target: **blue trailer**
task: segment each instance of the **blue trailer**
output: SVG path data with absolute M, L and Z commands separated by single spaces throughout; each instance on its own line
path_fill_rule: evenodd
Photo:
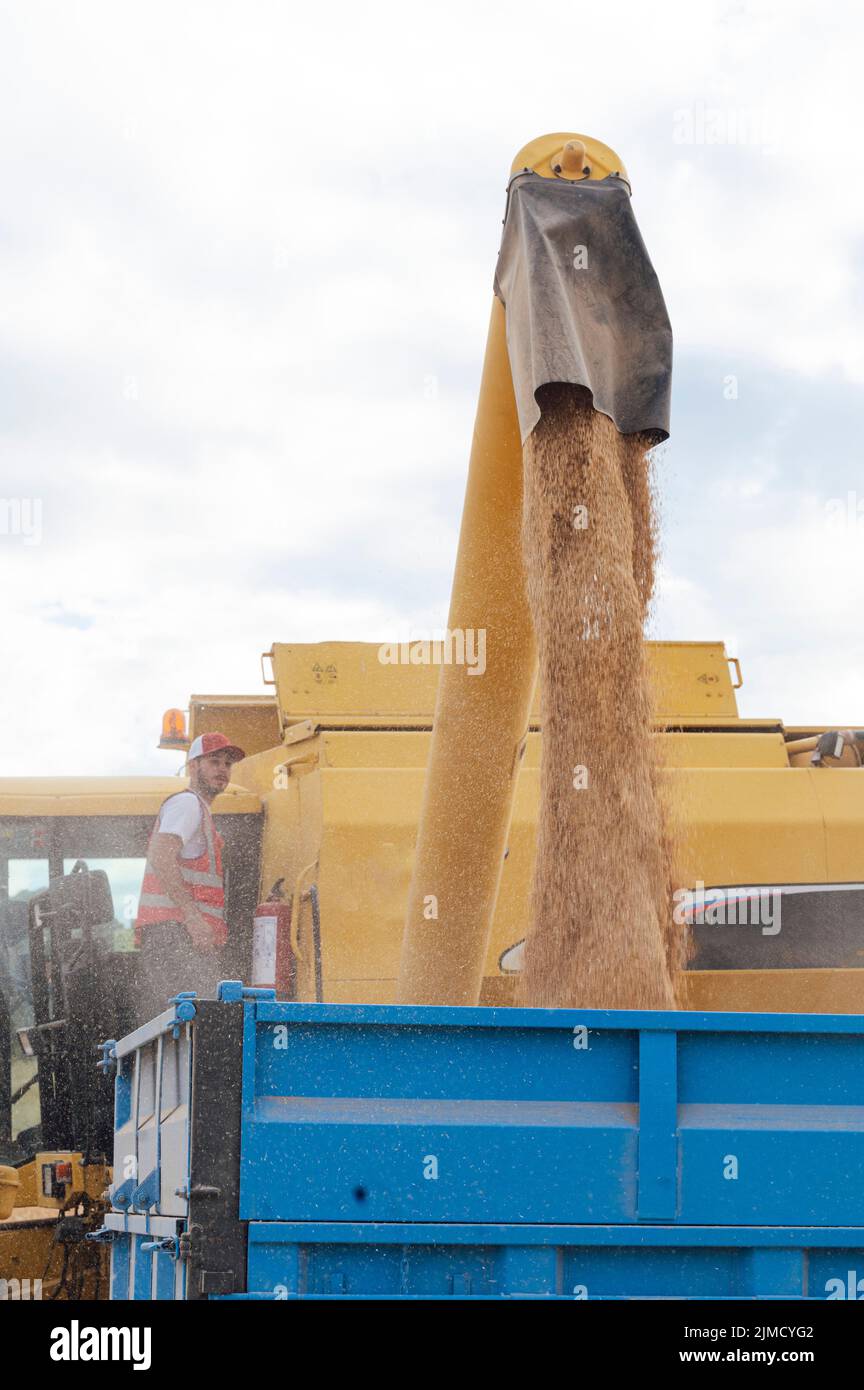
M 864 1297 L 864 1018 L 857 1016 L 370 1006 L 278 1002 L 272 993 L 225 981 L 215 1002 L 179 995 L 166 1013 L 105 1050 L 105 1067 L 117 1069 L 113 1204 L 100 1237 L 110 1241 L 113 1299 L 814 1299 Z

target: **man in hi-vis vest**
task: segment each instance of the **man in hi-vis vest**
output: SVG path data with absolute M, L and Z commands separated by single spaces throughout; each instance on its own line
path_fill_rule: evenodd
M 189 789 L 170 796 L 162 805 L 150 838 L 134 937 L 140 950 L 137 1022 L 142 1023 L 167 1009 L 169 998 L 179 991 L 194 990 L 202 997 L 214 997 L 219 977 L 219 953 L 227 938 L 221 838 L 216 829 L 209 805 L 228 785 L 232 765 L 246 754 L 219 732 L 197 736 L 190 747 L 187 762 Z

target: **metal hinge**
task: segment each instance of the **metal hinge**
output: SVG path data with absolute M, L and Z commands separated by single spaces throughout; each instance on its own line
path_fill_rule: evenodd
M 168 1254 L 171 1259 L 176 1260 L 180 1255 L 180 1244 L 177 1237 L 162 1237 L 149 1241 L 142 1242 L 140 1248 L 141 1252 L 156 1252 Z
M 86 1234 L 85 1239 L 91 1241 L 102 1243 L 111 1243 L 115 1240 L 118 1233 L 112 1229 L 105 1227 L 101 1227 L 95 1231 Z

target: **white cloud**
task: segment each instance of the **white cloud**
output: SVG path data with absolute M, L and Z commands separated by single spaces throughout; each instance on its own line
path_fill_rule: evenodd
M 804 3 L 636 6 L 618 1 L 592 12 L 542 0 L 529 12 L 514 3 L 302 7 L 268 3 L 61 7 L 35 2 L 8 7 L 0 98 L 4 208 L 0 261 L 0 421 L 5 495 L 39 496 L 44 509 L 42 545 L 0 536 L 0 599 L 8 671 L 1 694 L 3 772 L 130 771 L 164 766 L 154 749 L 161 710 L 198 690 L 259 690 L 258 656 L 273 640 L 366 637 L 437 627 L 445 618 L 509 159 L 540 130 L 579 127 L 620 149 L 633 179 L 636 211 L 671 310 L 678 359 L 707 354 L 752 395 L 754 373 L 794 372 L 806 381 L 864 380 L 859 304 L 864 183 L 855 173 L 861 13 L 849 3 L 820 16 L 818 44 Z M 747 713 L 819 712 L 856 696 L 848 655 L 862 600 L 856 545 L 825 540 L 785 475 L 781 431 L 773 448 L 747 439 L 714 483 L 744 530 L 689 574 L 674 543 L 658 610 L 658 636 L 737 638 L 745 664 Z M 802 660 L 802 626 L 818 637 L 833 678 Z M 701 519 L 669 498 L 676 527 L 699 527 Z M 766 527 L 763 514 L 782 489 L 787 511 Z

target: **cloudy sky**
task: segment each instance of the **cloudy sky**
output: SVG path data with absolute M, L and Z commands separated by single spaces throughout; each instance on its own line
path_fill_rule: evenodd
M 860 434 L 864 403 L 864 183 L 860 150 L 862 13 L 853 3 L 794 3 L 564 3 L 300 4 L 7 0 L 0 10 L 0 614 L 3 637 L 0 775 L 174 771 L 177 756 L 156 751 L 161 711 L 197 692 L 261 691 L 258 655 L 275 641 L 406 638 L 444 624 L 510 159 L 526 141 L 550 129 L 591 133 L 619 150 L 632 176 L 635 211 L 666 296 L 676 340 L 672 438 L 663 455 L 664 561 L 653 637 L 724 641 L 744 666 L 743 714 L 864 725 L 864 472 Z

